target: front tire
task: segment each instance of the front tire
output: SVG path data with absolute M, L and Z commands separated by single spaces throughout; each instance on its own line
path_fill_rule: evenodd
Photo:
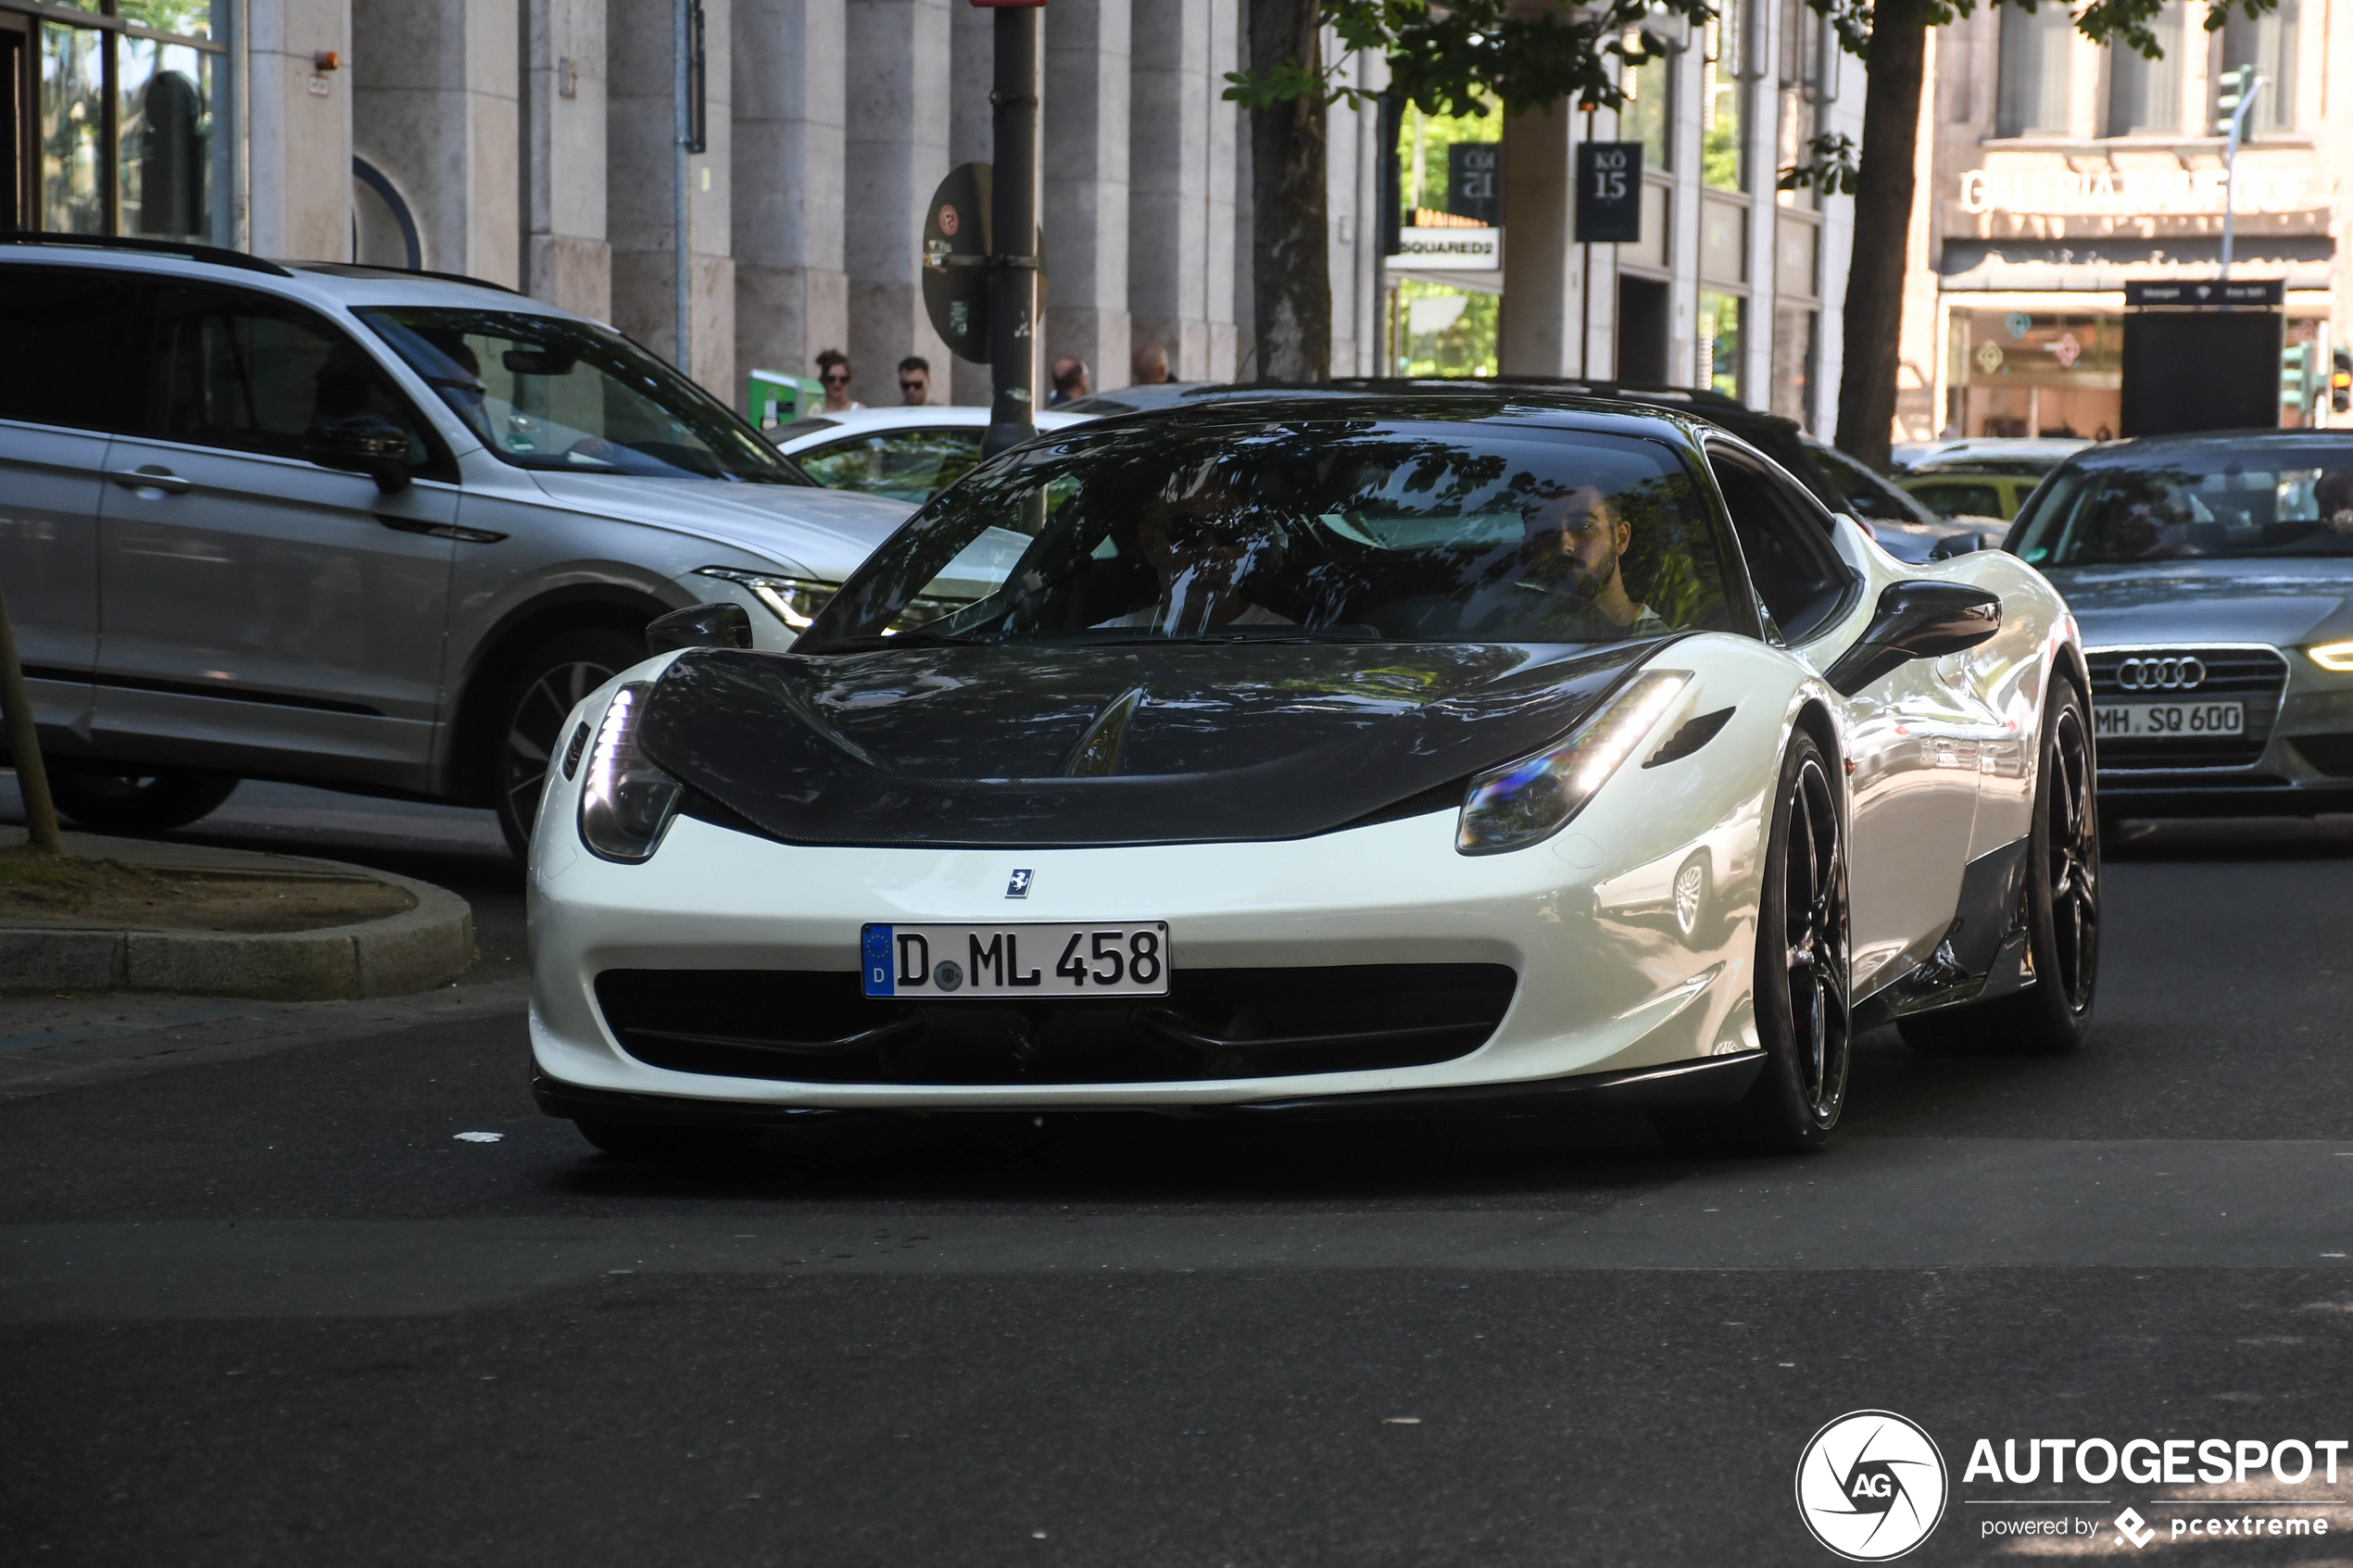
M 53 764 L 49 777 L 56 807 L 87 831 L 102 834 L 142 834 L 170 831 L 207 817 L 228 799 L 241 782 L 237 776 L 198 770 L 67 765 Z
M 2025 915 L 2034 985 L 2010 995 L 1900 1020 L 1898 1027 L 1907 1044 L 1921 1051 L 2064 1055 L 2078 1049 L 2088 1032 L 2097 985 L 2102 824 L 2096 796 L 2095 756 L 2080 692 L 2064 678 L 2056 682 L 2045 713 L 2029 849 Z
M 502 831 L 518 860 L 526 856 L 547 769 L 560 746 L 562 723 L 578 702 L 611 676 L 646 658 L 643 636 L 606 627 L 563 633 L 534 648 L 514 665 L 499 690 L 491 740 L 497 810 Z

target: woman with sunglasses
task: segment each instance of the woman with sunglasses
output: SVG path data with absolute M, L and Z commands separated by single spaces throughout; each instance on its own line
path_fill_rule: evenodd
M 849 393 L 853 375 L 850 360 L 842 351 L 829 347 L 819 354 L 815 360 L 824 392 L 823 408 L 825 413 L 837 413 L 864 408 L 865 405 L 851 398 Z

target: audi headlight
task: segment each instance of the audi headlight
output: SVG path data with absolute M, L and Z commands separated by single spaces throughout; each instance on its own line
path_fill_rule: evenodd
M 1682 672 L 1650 671 L 1637 678 L 1599 712 L 1567 738 L 1545 750 L 1480 774 L 1471 782 L 1458 825 L 1457 850 L 1468 856 L 1516 849 L 1552 835 L 1573 818 L 1659 722 L 1688 685 L 1691 677 Z
M 806 630 L 838 590 L 840 584 L 730 568 L 711 566 L 696 570 L 695 574 L 718 578 L 747 589 L 796 635 Z
M 608 708 L 589 752 L 579 808 L 579 827 L 583 843 L 600 859 L 639 863 L 651 858 L 676 810 L 683 792 L 681 784 L 656 766 L 643 753 L 637 736 L 643 708 L 653 687 L 649 682 L 623 684 Z
M 2335 672 L 2353 672 L 2353 640 L 2312 646 L 2307 650 L 2309 657 L 2323 669 Z

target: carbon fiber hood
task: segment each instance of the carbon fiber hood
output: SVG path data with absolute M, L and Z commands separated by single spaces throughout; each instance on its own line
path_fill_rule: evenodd
M 1112 646 L 947 645 L 819 658 L 729 650 L 692 651 L 671 663 L 644 710 L 643 743 L 661 767 L 764 832 L 792 843 L 947 847 L 1064 847 L 1292 839 L 1337 829 L 1537 747 L 1572 726 L 1660 641 L 1594 649 L 1499 644 L 1127 644 Z

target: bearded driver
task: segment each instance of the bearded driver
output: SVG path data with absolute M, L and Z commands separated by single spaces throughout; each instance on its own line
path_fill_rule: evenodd
M 1670 628 L 1652 608 L 1632 599 L 1624 583 L 1619 561 L 1631 541 L 1631 525 L 1617 517 L 1597 487 L 1584 485 L 1530 498 L 1522 507 L 1523 537 L 1515 579 L 1491 607 L 1492 618 L 1529 628 L 1519 634 L 1582 641 L 1604 637 L 1631 638 L 1665 633 Z

